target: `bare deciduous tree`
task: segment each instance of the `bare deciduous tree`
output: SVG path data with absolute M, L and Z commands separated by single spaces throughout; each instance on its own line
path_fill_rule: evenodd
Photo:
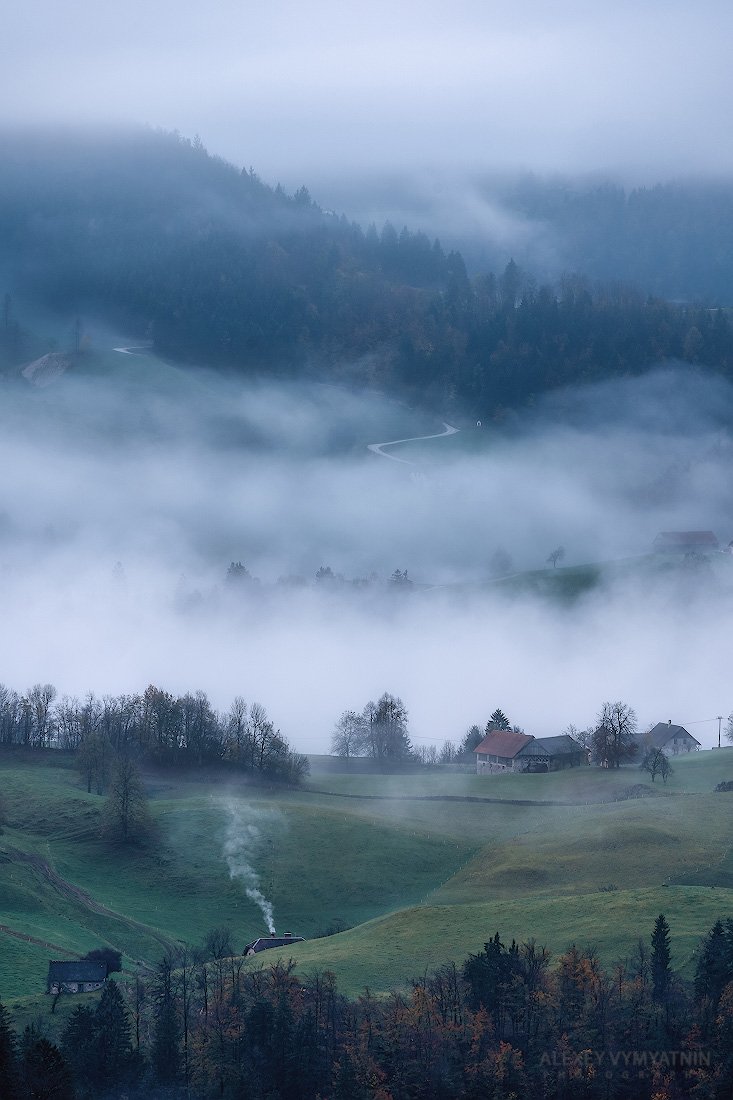
M 364 716 L 352 710 L 346 710 L 340 717 L 332 733 L 331 750 L 333 755 L 347 758 L 362 755 L 367 739 L 367 723 Z
M 647 772 L 651 777 L 653 783 L 657 775 L 661 776 L 665 784 L 669 776 L 672 772 L 672 766 L 666 754 L 659 748 L 651 748 L 647 751 L 641 764 L 641 769 Z
M 597 717 L 597 727 L 592 737 L 593 751 L 598 763 L 604 766 L 617 768 L 626 760 L 630 760 L 636 753 L 637 716 L 633 708 L 621 701 L 603 703 Z
M 116 760 L 109 794 L 105 808 L 105 820 L 104 831 L 107 838 L 115 842 L 128 843 L 143 839 L 150 834 L 152 827 L 145 790 L 141 774 L 136 764 L 129 757 L 121 756 Z

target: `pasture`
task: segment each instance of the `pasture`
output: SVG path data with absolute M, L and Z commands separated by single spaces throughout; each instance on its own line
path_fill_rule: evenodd
M 506 940 L 534 938 L 558 953 L 571 942 L 595 946 L 605 964 L 630 954 L 639 936 L 647 937 L 659 911 L 670 921 L 674 962 L 687 977 L 693 972 L 695 945 L 717 917 L 733 916 L 733 794 L 713 794 L 715 783 L 733 777 L 733 749 L 677 759 L 668 785 L 649 784 L 653 797 L 622 799 L 629 787 L 649 779 L 633 767 L 610 771 L 587 767 L 555 774 L 485 777 L 436 771 L 396 776 L 315 774 L 298 790 L 266 789 L 204 773 L 193 777 L 147 776 L 156 833 L 146 846 L 110 847 L 99 833 L 104 798 L 87 792 L 69 760 L 61 754 L 29 755 L 6 753 L 0 757 L 0 782 L 8 813 L 0 840 L 0 999 L 22 1015 L 49 1010 L 43 993 L 48 959 L 73 957 L 101 944 L 121 949 L 126 972 L 153 965 L 168 946 L 199 944 L 211 928 L 227 926 L 237 947 L 265 931 L 262 914 L 245 889 L 255 881 L 274 907 L 276 926 L 307 937 L 290 951 L 301 970 L 332 969 L 344 993 L 383 993 L 446 961 L 460 962 L 497 930 Z M 233 826 L 247 831 L 244 859 L 255 878 L 231 876 L 223 846 Z M 246 965 L 273 962 L 274 952 Z

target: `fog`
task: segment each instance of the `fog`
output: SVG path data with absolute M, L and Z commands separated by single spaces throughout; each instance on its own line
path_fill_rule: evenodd
M 441 424 L 383 397 L 313 384 L 247 385 L 120 354 L 116 371 L 104 376 L 81 366 L 42 390 L 20 382 L 4 383 L 0 411 L 0 465 L 8 472 L 0 489 L 1 679 L 17 689 L 45 680 L 68 694 L 137 692 L 151 682 L 176 693 L 202 688 L 222 710 L 237 695 L 262 703 L 297 751 L 326 751 L 338 715 L 388 691 L 403 697 L 415 744 L 455 739 L 499 705 L 513 721 L 539 736 L 590 724 L 602 700 L 622 698 L 636 707 L 643 724 L 672 718 L 709 745 L 718 727 L 707 719 L 731 711 L 726 617 L 733 601 L 733 558 L 717 553 L 710 562 L 664 568 L 645 559 L 659 530 L 714 530 L 723 547 L 733 538 L 732 387 L 720 380 L 680 369 L 558 394 L 512 422 L 478 428 L 465 419 L 456 435 L 394 448 L 399 464 L 367 450 L 367 444 L 440 432 Z M 547 556 L 559 545 L 567 552 L 561 567 L 606 562 L 595 587 L 566 597 L 524 572 L 548 569 Z M 254 579 L 237 586 L 226 580 L 228 565 L 243 562 Z M 407 570 L 415 585 L 408 591 L 388 582 L 394 569 Z M 321 565 L 344 577 L 329 584 L 313 580 Z
M 730 171 L 733 151 L 719 136 L 726 132 L 733 77 L 727 58 L 733 12 L 722 0 L 706 0 L 696 5 L 657 0 L 639 6 L 627 0 L 603 7 L 567 0 L 550 5 L 528 0 L 511 5 L 464 0 L 450 5 L 432 0 L 350 5 L 324 0 L 305 6 L 284 0 L 257 7 L 225 0 L 205 8 L 188 0 L 150 4 L 135 0 L 100 5 L 84 0 L 59 5 L 47 0 L 31 0 L 4 13 L 0 122 L 142 123 L 200 133 L 211 149 L 294 189 L 317 174 L 377 168 L 429 171 L 434 166 L 518 166 L 567 171 L 600 169 L 669 174 Z

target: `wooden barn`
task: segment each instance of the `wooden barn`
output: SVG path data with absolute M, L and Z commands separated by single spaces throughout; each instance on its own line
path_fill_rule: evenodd
M 515 767 L 515 761 L 520 751 L 534 739 L 532 735 L 521 734 L 510 731 L 498 730 L 493 730 L 475 747 L 477 774 L 494 774 L 507 771 L 523 770 Z
M 520 767 L 514 769 L 532 772 L 556 771 L 568 768 L 588 765 L 588 753 L 578 742 L 568 735 L 563 734 L 547 738 L 535 738 L 517 754 L 516 763 Z
M 475 748 L 477 774 L 482 775 L 506 772 L 544 772 L 561 770 L 565 768 L 586 765 L 588 761 L 587 751 L 569 735 L 562 735 L 546 738 L 536 738 L 532 735 L 493 730 Z

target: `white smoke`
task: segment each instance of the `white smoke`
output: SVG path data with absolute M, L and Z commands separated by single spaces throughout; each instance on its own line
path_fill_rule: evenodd
M 260 876 L 253 866 L 255 855 L 262 850 L 263 842 L 263 831 L 256 823 L 255 819 L 268 826 L 270 832 L 282 823 L 281 815 L 274 811 L 255 809 L 245 803 L 240 803 L 230 798 L 219 802 L 227 817 L 224 845 L 224 854 L 231 878 L 242 880 L 247 897 L 258 906 L 263 916 L 268 932 L 275 928 L 273 903 L 262 893 Z

